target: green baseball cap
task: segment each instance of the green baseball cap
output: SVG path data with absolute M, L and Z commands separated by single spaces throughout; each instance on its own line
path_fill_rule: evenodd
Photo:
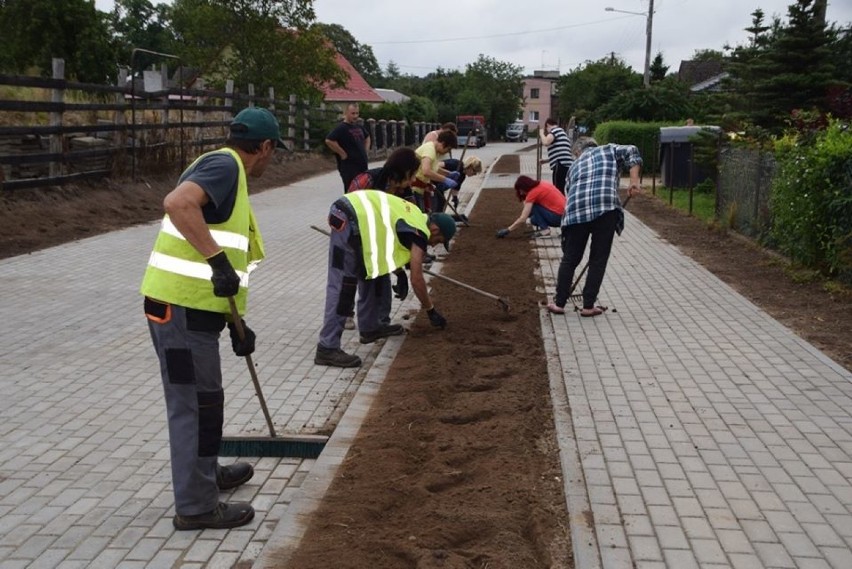
M 450 247 L 450 242 L 456 232 L 456 225 L 454 220 L 450 215 L 443 213 L 431 213 L 428 217 L 428 222 L 433 223 L 438 227 L 443 237 L 443 246 L 449 253 Z
M 230 136 L 235 139 L 256 140 L 275 140 L 278 148 L 287 148 L 284 142 L 280 137 L 280 125 L 277 119 L 273 113 L 266 109 L 257 107 L 248 107 L 237 114 L 232 121 L 230 125 Z

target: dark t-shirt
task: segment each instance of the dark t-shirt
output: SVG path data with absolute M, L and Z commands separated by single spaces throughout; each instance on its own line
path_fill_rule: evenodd
M 365 127 L 360 124 L 349 124 L 344 121 L 340 123 L 328 134 L 327 139 L 337 142 L 346 153 L 348 157 L 343 161 L 335 154 L 339 166 L 356 167 L 361 171 L 367 170 L 368 164 L 367 153 L 365 145 L 367 139 L 369 135 Z
M 426 236 L 418 229 L 410 226 L 403 220 L 401 219 L 397 221 L 396 232 L 399 239 L 403 246 L 410 250 L 416 245 L 426 252 L 428 242 Z
M 206 223 L 211 224 L 221 223 L 227 220 L 232 213 L 237 193 L 239 172 L 239 167 L 234 158 L 230 155 L 222 153 L 213 153 L 202 157 L 199 161 L 184 172 L 179 179 L 178 184 L 185 181 L 191 181 L 199 185 L 208 196 L 210 201 L 201 208 Z

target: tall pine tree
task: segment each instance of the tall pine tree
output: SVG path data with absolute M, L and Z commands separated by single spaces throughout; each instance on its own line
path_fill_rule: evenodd
M 799 0 L 788 8 L 789 23 L 778 31 L 766 52 L 764 67 L 766 72 L 755 87 L 758 104 L 767 109 L 767 128 L 776 129 L 783 126 L 794 109 L 824 109 L 827 90 L 833 81 L 834 67 L 831 45 L 833 38 L 825 23 L 816 12 L 814 0 Z
M 728 87 L 733 89 L 742 118 L 771 131 L 778 132 L 787 124 L 792 111 L 799 109 L 824 111 L 826 107 L 826 95 L 830 86 L 835 82 L 835 68 L 831 47 L 836 43 L 837 35 L 833 28 L 829 28 L 821 17 L 818 3 L 813 0 L 796 0 L 788 9 L 788 22 L 784 26 L 776 19 L 771 26 L 764 25 L 762 10 L 754 11 L 751 27 L 746 29 L 753 34 L 748 44 L 733 49 L 727 69 L 732 77 Z

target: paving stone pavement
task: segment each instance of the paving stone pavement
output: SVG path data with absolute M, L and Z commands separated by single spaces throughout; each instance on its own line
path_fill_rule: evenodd
M 326 209 L 339 192 L 336 172 L 252 196 L 270 255 L 253 276 L 248 322 L 258 334 L 257 368 L 272 416 L 280 433 L 333 433 L 327 450 L 316 460 L 255 458 L 256 478 L 225 497 L 252 501 L 259 513 L 251 525 L 228 531 L 175 532 L 164 412 L 156 361 L 147 332 L 137 288 L 158 226 L 152 223 L 0 261 L 0 317 L 5 324 L 0 333 L 0 567 L 202 568 L 267 565 L 269 550 L 298 541 L 303 524 L 343 457 L 402 339 L 362 347 L 354 331 L 344 334 L 345 346 L 366 360 L 359 371 L 330 369 L 312 364 L 324 293 L 326 242 L 309 224 L 323 226 Z M 541 313 L 577 568 L 852 567 L 852 375 L 736 293 L 628 214 L 626 232 L 616 240 L 600 298 L 611 310 L 597 318 Z M 227 435 L 266 432 L 243 359 L 235 358 L 223 339 Z M 552 295 L 560 253 L 558 237 L 536 240 L 544 292 Z M 470 209 L 480 188 L 511 186 L 513 176 L 487 176 L 466 182 L 464 199 Z M 483 158 L 517 150 L 517 145 L 488 144 Z M 534 152 L 522 153 L 522 172 L 535 174 Z M 418 309 L 410 300 L 396 308 L 398 317 Z
M 578 567 L 631 568 L 851 568 L 852 559 L 852 375 L 661 238 L 628 213 L 625 232 L 616 238 L 599 301 L 610 308 L 602 317 L 584 318 L 569 310 L 565 315 L 542 314 L 569 506 Z M 561 254 L 558 237 L 536 240 L 545 292 L 552 297 Z M 534 160 L 524 156 L 522 171 L 535 172 Z

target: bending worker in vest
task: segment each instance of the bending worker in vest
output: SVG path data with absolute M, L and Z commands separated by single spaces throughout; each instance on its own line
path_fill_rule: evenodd
M 315 364 L 347 368 L 361 366 L 361 358 L 341 350 L 341 338 L 346 318 L 354 307 L 356 290 L 358 294 L 358 323 L 361 343 L 370 343 L 382 338 L 405 333 L 402 325 L 380 324 L 380 303 L 375 289 L 378 278 L 410 264 L 410 285 L 426 312 L 432 325 L 444 329 L 447 320 L 436 310 L 429 296 L 422 267 L 427 246 L 442 243 L 449 252 L 449 244 L 456 231 L 455 223 L 449 215 L 441 213 L 424 214 L 412 203 L 379 190 L 362 190 L 347 194 L 332 204 L 328 219 L 330 230 L 328 273 L 324 319 L 315 356 Z
M 277 120 L 269 110 L 251 107 L 237 114 L 230 126 L 230 136 L 222 149 L 202 155 L 182 173 L 177 186 L 164 198 L 165 215 L 141 287 L 150 334 L 159 360 L 167 412 L 175 511 L 173 526 L 179 530 L 239 527 L 252 521 L 255 511 L 248 502 L 220 502 L 218 492 L 239 486 L 253 477 L 253 468 L 248 462 L 219 466 L 218 455 L 222 437 L 224 397 L 219 349 L 220 332 L 228 325 L 234 352 L 240 357 L 254 352 L 255 335 L 243 322 L 244 336 L 241 340 L 234 327 L 230 303 L 232 297 L 240 315 L 245 314 L 249 270 L 264 257 L 262 238 L 249 202 L 247 177 L 261 177 L 279 145 L 283 147 Z

